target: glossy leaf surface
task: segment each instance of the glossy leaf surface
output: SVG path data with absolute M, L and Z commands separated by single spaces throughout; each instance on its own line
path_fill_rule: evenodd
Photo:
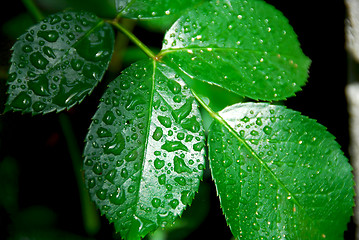
M 324 127 L 312 120 L 284 107 L 265 104 L 246 103 L 238 104 L 228 107 L 219 113 L 223 120 L 216 120 L 211 126 L 209 136 L 209 155 L 212 174 L 221 202 L 221 206 L 234 236 L 239 239 L 343 239 L 343 233 L 352 214 L 353 198 L 354 193 L 353 186 L 352 169 L 332 135 L 328 133 Z
M 13 47 L 8 83 L 9 87 L 8 92 L 7 110 L 12 110 L 35 114 L 62 110 L 70 107 L 83 100 L 85 96 L 89 94 L 101 79 L 111 58 L 114 42 L 113 30 L 109 25 L 92 14 L 83 12 L 64 12 L 50 16 L 31 28 L 19 38 Z
M 227 1 L 212 1 L 188 12 L 174 23 L 170 30 L 166 33 L 162 51 L 160 55 L 166 63 L 176 67 L 193 81 L 201 81 L 216 85 L 243 96 L 263 100 L 281 100 L 294 95 L 294 93 L 300 90 L 307 80 L 310 61 L 303 53 L 301 49 L 295 33 L 284 16 L 272 6 L 261 0 L 229 0 Z
M 112 82 L 102 98 L 99 108 L 94 117 L 87 138 L 84 167 L 87 184 L 92 198 L 102 213 L 106 215 L 110 222 L 114 222 L 116 230 L 124 239 L 137 239 L 144 236 L 149 232 L 174 221 L 175 217 L 180 215 L 186 206 L 191 203 L 195 193 L 198 189 L 204 166 L 204 134 L 197 104 L 184 82 L 170 68 L 157 62 L 146 60 L 130 66 L 116 79 Z
M 116 7 L 118 12 L 122 12 L 121 15 L 128 18 L 145 19 L 164 17 L 176 16 L 188 8 L 193 7 L 205 1 L 206 0 L 131 0 L 126 0 L 124 1 L 120 0 L 116 0 Z

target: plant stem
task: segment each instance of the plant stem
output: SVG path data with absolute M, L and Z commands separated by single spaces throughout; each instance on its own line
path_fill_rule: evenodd
M 114 50 L 112 58 L 110 62 L 109 69 L 112 72 L 118 74 L 122 67 L 122 64 L 125 51 L 123 50 L 127 48 L 129 42 L 129 38 L 121 32 L 119 31 L 117 34 L 115 42 Z M 134 27 L 136 22 L 132 20 L 126 19 L 122 19 L 122 25 L 131 31 L 132 31 Z
M 67 115 L 62 112 L 59 116 L 59 120 L 63 133 L 64 134 L 72 162 L 73 168 L 75 175 L 79 191 L 80 198 L 82 211 L 83 222 L 85 230 L 89 235 L 93 235 L 97 233 L 100 227 L 100 221 L 95 207 L 91 200 L 90 201 L 89 195 L 85 187 L 82 176 L 82 159 L 80 151 L 72 128 L 71 123 Z
M 34 17 L 38 22 L 42 20 L 43 18 L 44 20 L 44 16 L 32 0 L 22 0 L 23 3 L 27 9 Z
M 115 21 L 109 21 L 112 25 L 118 29 L 124 34 L 143 51 L 145 52 L 147 56 L 156 60 L 157 58 L 155 54 L 144 44 L 131 32 L 129 31 L 117 22 Z

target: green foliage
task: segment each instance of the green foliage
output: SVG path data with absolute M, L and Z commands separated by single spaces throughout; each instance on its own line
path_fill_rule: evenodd
M 242 103 L 250 99 L 270 101 L 283 100 L 294 95 L 306 83 L 310 61 L 301 50 L 296 34 L 282 13 L 261 0 L 202 1 L 198 0 L 176 1 L 128 1 L 114 1 L 117 18 L 110 20 L 101 19 L 90 13 L 71 11 L 53 14 L 28 30 L 14 45 L 10 71 L 7 110 L 36 114 L 69 109 L 90 93 L 104 75 L 114 50 L 113 26 L 126 35 L 147 54 L 146 58 L 131 65 L 110 83 L 101 100 L 88 132 L 84 154 L 84 176 L 91 198 L 124 239 L 140 239 L 159 228 L 171 225 L 191 203 L 199 187 L 205 165 L 206 135 L 201 116 L 209 128 L 207 141 L 211 171 L 224 214 L 234 236 L 239 239 L 341 239 L 352 212 L 354 190 L 350 165 L 332 136 L 324 127 L 312 120 L 284 107 L 262 103 Z M 166 33 L 160 53 L 156 55 L 120 23 L 121 17 L 143 20 L 148 19 L 167 23 L 179 18 Z
M 110 84 L 95 115 L 87 137 L 87 144 L 85 150 L 85 173 L 91 196 L 103 214 L 106 214 L 110 222 L 114 222 L 116 230 L 124 237 L 131 239 L 143 237 L 149 232 L 174 221 L 176 216 L 180 215 L 185 207 L 191 203 L 195 193 L 198 189 L 204 166 L 204 133 L 200 123 L 201 120 L 197 104 L 183 80 L 175 76 L 173 70 L 158 62 L 146 60 L 132 65 Z
M 109 24 L 91 14 L 83 12 L 65 12 L 52 15 L 34 26 L 21 36 L 13 47 L 14 52 L 12 56 L 8 82 L 9 88 L 8 93 L 7 110 L 12 110 L 35 114 L 59 111 L 71 107 L 85 98 L 93 89 L 102 78 L 111 58 L 114 42 L 113 31 Z
M 235 1 L 230 2 L 212 1 L 188 12 L 179 19 L 166 34 L 163 44 L 163 49 L 160 54 L 165 61 L 177 66 L 182 74 L 186 75 L 195 81 L 202 81 L 217 85 L 235 93 L 255 99 L 268 100 L 281 100 L 291 96 L 303 86 L 308 76 L 307 71 L 310 61 L 301 50 L 294 31 L 280 12 L 262 1 Z
M 351 168 L 340 149 L 333 136 L 328 133 L 324 127 L 312 120 L 282 106 L 277 106 L 260 103 L 247 103 L 233 105 L 222 110 L 210 128 L 208 137 L 209 155 L 212 175 L 216 185 L 226 219 L 233 233 L 236 238 L 253 239 L 293 238 L 298 239 L 342 239 L 342 233 L 346 228 L 346 222 L 352 214 L 351 208 L 353 201 L 354 191 L 347 192 L 352 186 Z M 339 204 L 334 208 L 331 201 L 334 197 Z

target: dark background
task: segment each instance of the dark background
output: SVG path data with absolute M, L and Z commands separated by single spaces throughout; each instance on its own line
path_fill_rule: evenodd
M 334 0 L 330 1 L 319 1 L 301 0 L 266 0 L 284 13 L 296 32 L 304 52 L 312 61 L 308 83 L 296 96 L 287 101 L 287 106 L 317 120 L 323 125 L 336 137 L 344 152 L 348 158 L 348 115 L 344 91 L 347 80 L 347 56 L 345 48 L 344 26 L 346 15 L 345 7 L 343 1 Z M 0 160 L 9 156 L 16 160 L 19 170 L 19 205 L 21 210 L 36 205 L 41 205 L 50 208 L 56 215 L 56 227 L 62 230 L 81 235 L 85 234 L 82 225 L 79 197 L 71 162 L 64 137 L 56 114 L 51 114 L 33 117 L 16 113 L 7 113 L 0 117 Z M 199 236 L 204 239 L 219 235 L 221 239 L 231 239 L 231 234 L 220 209 L 212 179 L 204 179 L 211 185 L 210 196 L 210 204 L 211 208 L 208 216 L 201 226 L 187 239 L 195 239 Z M 80 149 L 83 149 L 85 136 L 92 117 L 95 111 L 104 86 L 102 84 L 82 103 L 66 113 L 72 121 L 73 127 Z M 1 25 L 21 13 L 26 12 L 25 8 L 19 0 L 8 1 L 0 9 Z M 11 52 L 9 50 L 15 41 L 1 31 L 0 36 L 0 71 L 4 72 L 8 67 Z M 5 238 L 8 233 L 7 229 L 12 223 L 5 211 L 0 209 L 0 239 Z M 107 224 L 107 220 L 103 217 L 103 225 L 96 239 L 112 239 L 112 225 Z M 144 39 L 145 42 L 157 47 L 161 47 L 162 35 L 151 35 L 151 39 Z M 349 230 L 345 235 L 345 239 L 354 239 L 353 230 L 353 223 L 349 223 Z M 1 102 L 5 102 L 5 79 L 1 78 Z M 136 27 L 135 32 L 141 33 L 144 29 Z

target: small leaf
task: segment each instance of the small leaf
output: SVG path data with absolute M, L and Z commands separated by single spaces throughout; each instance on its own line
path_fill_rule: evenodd
M 121 12 L 122 17 L 141 19 L 151 19 L 155 18 L 166 17 L 177 16 L 188 8 L 193 7 L 205 2 L 205 0 L 132 0 L 128 0 L 124 1 L 120 0 L 116 0 L 116 7 L 118 12 Z
M 246 1 L 242 0 L 229 0 L 227 1 L 213 1 L 203 4 L 197 8 L 189 11 L 174 23 L 170 30 L 166 33 L 162 51 L 159 54 L 167 64 L 177 68 L 192 81 L 201 81 L 214 84 L 245 97 L 264 100 L 281 100 L 294 95 L 294 93 L 300 90 L 307 80 L 310 61 L 303 53 L 301 49 L 295 33 L 285 17 L 275 8 L 261 0 Z
M 282 106 L 277 106 L 260 103 L 235 104 L 226 108 L 219 113 L 221 117 L 212 124 L 209 135 L 209 150 L 210 166 L 220 199 L 222 208 L 232 232 L 236 238 L 241 239 L 343 239 L 343 233 L 352 214 L 353 200 L 354 195 L 352 169 L 333 137 L 323 126 L 312 120 Z
M 110 84 L 102 99 L 99 108 L 94 117 L 87 138 L 84 167 L 87 184 L 92 198 L 102 213 L 106 215 L 110 222 L 114 222 L 116 230 L 124 239 L 137 239 L 158 228 L 174 221 L 175 217 L 180 215 L 186 206 L 191 203 L 195 193 L 198 189 L 204 166 L 204 134 L 197 104 L 190 91 L 182 80 L 168 67 L 155 61 L 145 60 L 132 65 Z
M 102 20 L 89 13 L 81 12 L 64 12 L 50 16 L 31 28 L 19 38 L 13 47 L 8 83 L 9 87 L 8 92 L 9 96 L 7 103 L 6 110 L 12 110 L 35 114 L 62 110 L 71 107 L 85 98 L 93 89 L 102 78 L 111 58 L 114 42 L 113 28 Z

